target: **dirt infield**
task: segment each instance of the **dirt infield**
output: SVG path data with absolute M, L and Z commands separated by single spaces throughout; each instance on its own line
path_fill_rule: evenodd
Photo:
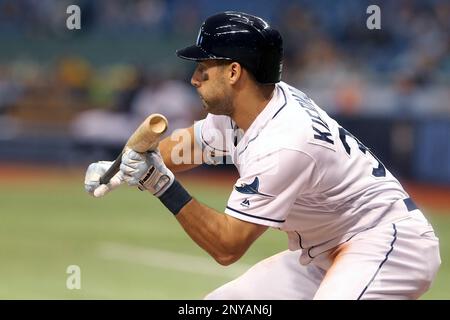
M 436 209 L 441 210 L 446 210 L 445 213 L 450 214 L 450 186 L 439 186 L 414 182 L 402 182 L 406 190 L 417 204 L 420 207 L 424 207 Z
M 85 168 L 61 167 L 21 164 L 0 164 L 0 184 L 6 184 L 13 185 L 26 183 L 31 184 L 45 182 L 57 181 L 62 183 L 66 181 L 71 182 L 79 180 L 81 187 L 83 183 Z M 438 210 L 441 212 L 450 214 L 450 186 L 442 186 L 405 181 L 402 182 L 406 190 L 414 200 L 419 207 L 424 207 Z M 194 172 L 177 174 L 180 180 L 189 183 L 195 183 L 227 188 L 231 188 L 238 177 L 237 172 L 233 170 L 212 170 L 196 169 Z

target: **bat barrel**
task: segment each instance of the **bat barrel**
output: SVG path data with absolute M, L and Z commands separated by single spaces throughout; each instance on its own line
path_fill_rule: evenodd
M 168 121 L 162 114 L 152 114 L 146 118 L 143 122 L 130 137 L 125 146 L 135 151 L 141 153 L 154 150 L 158 147 L 159 140 L 168 128 Z M 107 184 L 110 180 L 120 169 L 121 159 L 123 151 L 100 179 L 100 184 Z
M 151 115 L 149 121 L 149 126 L 154 134 L 162 134 L 166 131 L 168 126 L 167 123 L 167 119 L 163 116 L 159 114 L 155 114 L 152 118 Z

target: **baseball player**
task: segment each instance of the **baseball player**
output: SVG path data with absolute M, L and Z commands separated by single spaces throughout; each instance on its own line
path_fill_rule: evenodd
M 225 214 L 217 212 L 193 198 L 176 179 L 174 173 L 195 167 L 194 162 L 178 164 L 171 155 L 178 143 L 167 138 L 161 142 L 157 152 L 139 153 L 129 150 L 123 154 L 120 172 L 106 185 L 99 185 L 99 178 L 110 166 L 112 162 L 100 162 L 89 165 L 86 175 L 85 185 L 87 192 L 99 197 L 124 182 L 148 191 L 160 199 L 194 241 L 222 265 L 228 265 L 238 260 L 258 237 L 270 227 L 286 231 L 289 241 L 288 249 L 258 263 L 241 276 L 208 294 L 206 299 L 417 299 L 429 288 L 440 266 L 439 242 L 431 226 L 398 181 L 366 146 L 329 116 L 301 91 L 281 81 L 283 48 L 281 34 L 262 19 L 242 12 L 226 12 L 210 16 L 202 25 L 195 45 L 177 51 L 178 57 L 198 62 L 191 80 L 209 114 L 205 119 L 186 129 L 185 150 L 193 151 L 202 149 L 208 163 L 227 156 L 232 160 L 240 175 L 226 205 Z

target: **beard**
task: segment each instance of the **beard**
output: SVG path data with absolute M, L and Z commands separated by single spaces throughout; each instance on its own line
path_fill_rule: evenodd
M 199 94 L 201 100 L 203 105 L 204 110 L 211 114 L 218 115 L 222 115 L 231 116 L 234 110 L 233 98 L 229 95 L 222 93 L 222 98 L 217 95 L 213 98 L 206 98 Z

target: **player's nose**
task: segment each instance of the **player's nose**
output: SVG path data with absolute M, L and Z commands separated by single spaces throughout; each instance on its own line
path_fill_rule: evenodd
M 191 83 L 195 88 L 199 88 L 200 86 L 200 81 L 198 75 L 199 74 L 195 71 L 192 76 L 191 79 Z
M 199 88 L 201 83 L 201 75 L 198 69 L 198 67 L 199 69 L 198 64 L 194 71 L 191 78 L 191 83 L 195 88 Z

